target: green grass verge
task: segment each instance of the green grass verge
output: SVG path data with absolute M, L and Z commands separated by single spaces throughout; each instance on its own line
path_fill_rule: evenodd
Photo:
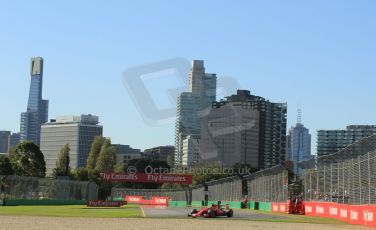
M 138 205 L 128 205 L 117 208 L 93 207 L 88 207 L 85 205 L 65 205 L 53 206 L 49 205 L 47 206 L 0 206 L 0 215 L 16 215 L 39 216 L 43 216 L 66 217 L 85 217 L 108 218 L 136 217 L 141 217 L 141 213 L 140 209 Z

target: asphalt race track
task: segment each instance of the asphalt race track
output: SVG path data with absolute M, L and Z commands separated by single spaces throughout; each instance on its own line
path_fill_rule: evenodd
M 155 218 L 192 218 L 187 216 L 187 214 L 194 208 L 186 208 L 172 207 L 174 208 L 166 207 L 158 207 L 148 206 L 144 205 L 146 206 L 141 206 L 141 209 L 143 213 L 144 217 Z M 287 219 L 287 217 L 275 215 L 261 213 L 253 212 L 249 210 L 243 210 L 235 209 L 234 212 L 234 216 L 228 219 L 250 220 L 265 219 Z M 220 218 L 227 219 L 227 217 L 217 217 Z

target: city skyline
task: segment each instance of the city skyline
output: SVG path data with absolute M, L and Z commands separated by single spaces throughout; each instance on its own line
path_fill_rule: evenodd
M 316 155 L 317 151 L 317 144 L 320 140 L 318 138 L 319 132 L 323 130 L 323 128 L 319 128 L 321 129 L 313 130 L 315 131 L 314 136 L 314 143 L 315 144 L 311 145 L 311 149 L 312 155 Z M 43 58 L 41 57 L 37 57 L 35 58 L 31 58 L 32 62 L 31 73 L 33 70 L 33 60 L 38 59 L 42 60 L 42 73 L 43 71 Z M 338 128 L 333 128 L 331 129 L 326 129 L 324 130 L 333 131 L 341 131 L 344 129 Z M 143 149 L 153 148 L 159 144 L 155 144 L 157 145 L 140 148 Z M 302 105 L 298 105 L 300 106 L 298 110 L 297 116 L 300 116 L 301 111 L 300 107 Z M 168 145 L 173 146 L 173 144 L 167 143 L 160 143 L 159 145 Z M 19 134 L 20 132 L 19 131 L 13 132 L 12 130 L 8 130 L 13 134 Z M 355 126 L 358 125 L 363 126 L 368 125 L 370 124 L 355 124 Z M 210 75 L 216 76 L 216 74 L 206 74 L 208 76 L 212 76 Z M 211 95 L 209 95 L 214 97 L 214 99 L 218 94 L 218 88 L 217 90 L 217 95 L 215 96 Z M 192 63 L 197 62 L 197 60 L 192 60 Z M 71 116 L 71 114 L 67 115 L 68 114 L 64 114 L 64 116 Z M 28 101 L 28 104 L 30 104 L 30 97 Z M 219 98 L 219 100 L 223 100 L 225 98 Z M 48 100 L 43 100 L 43 99 L 40 101 L 47 101 L 48 104 Z M 296 125 L 301 123 L 292 123 Z M 33 85 L 33 81 L 29 84 Z M 188 92 L 186 92 L 182 92 L 182 96 L 183 94 Z M 224 97 L 228 97 L 231 95 L 227 95 Z M 349 125 L 354 127 L 354 124 Z M 112 137 L 110 136 L 106 136 L 110 138 Z M 3 129 L 5 130 L 3 131 L 9 131 L 7 130 Z M 61 116 L 63 115 L 59 115 L 57 116 Z M 192 74 L 188 75 L 191 76 L 191 75 Z M 21 123 L 22 125 L 22 120 Z M 21 129 L 21 124 L 20 127 Z M 288 134 L 287 132 L 286 135 Z M 125 142 L 120 142 L 123 143 Z M 135 146 L 138 147 L 140 146 Z
M 104 128 L 104 136 L 110 136 L 114 143 L 124 143 L 143 149 L 160 145 L 174 145 L 174 122 L 154 127 L 145 123 L 121 82 L 122 72 L 129 67 L 182 56 L 188 60 L 201 59 L 206 61 L 207 72 L 216 72 L 219 79 L 224 76 L 230 76 L 238 81 L 242 89 L 250 90 L 253 94 L 262 95 L 273 101 L 284 101 L 288 103 L 288 128 L 294 125 L 297 107 L 301 107 L 305 114 L 303 122 L 313 135 L 312 142 L 316 146 L 316 131 L 322 129 L 340 129 L 352 124 L 374 124 L 376 110 L 368 105 L 374 101 L 372 85 L 376 84 L 374 76 L 376 70 L 372 63 L 376 61 L 373 23 L 375 17 L 372 12 L 375 3 L 369 1 L 362 4 L 340 3 L 320 3 L 313 8 L 307 2 L 296 6 L 292 4 L 275 2 L 275 6 L 267 6 L 261 3 L 246 3 L 247 7 L 240 4 L 231 6 L 237 14 L 227 11 L 231 4 L 219 3 L 215 4 L 201 3 L 198 11 L 203 17 L 201 22 L 188 13 L 195 4 L 187 4 L 170 8 L 165 1 L 156 5 L 166 14 L 150 25 L 131 10 L 137 7 L 137 3 L 122 3 L 104 6 L 115 11 L 112 16 L 102 10 L 102 4 L 94 3 L 88 6 L 80 2 L 71 12 L 72 19 L 65 20 L 64 10 L 69 6 L 42 4 L 46 14 L 33 14 L 38 8 L 30 3 L 19 3 L 17 7 L 4 4 L 1 10 L 1 25 L 5 34 L 0 39 L 0 47 L 5 55 L 0 55 L 0 67 L 3 71 L 1 75 L 0 106 L 5 108 L 0 125 L 1 130 L 19 131 L 19 113 L 25 110 L 29 84 L 28 64 L 31 57 L 42 56 L 45 60 L 44 97 L 50 99 L 50 117 L 68 114 L 92 113 L 98 115 Z M 175 85 L 176 81 L 159 79 L 155 84 L 148 85 L 150 92 L 155 93 Z M 92 11 L 78 28 L 72 21 L 81 19 L 80 11 L 87 7 Z M 173 105 L 163 93 L 156 96 L 161 106 Z M 23 24 L 31 17 L 40 22 L 37 27 L 24 28 Z M 147 142 L 140 140 L 133 132 L 125 133 L 125 129 L 140 130 Z M 150 9 L 146 9 L 145 16 L 148 21 L 157 15 Z M 200 37 L 183 32 L 195 28 Z M 104 20 L 99 23 L 95 16 L 100 12 L 104 14 Z M 291 21 L 290 14 L 301 19 L 299 23 Z M 7 20 L 14 22 L 11 28 L 6 24 Z M 61 34 L 74 34 L 78 35 L 65 37 Z M 302 32 L 302 28 L 309 28 L 308 32 Z M 332 10 L 337 12 L 336 17 L 331 14 Z M 78 33 L 83 27 L 85 34 Z M 122 9 L 126 9 L 127 14 L 122 14 Z M 212 12 L 210 18 L 205 12 Z M 283 31 L 278 28 L 284 24 Z M 143 26 L 145 30 L 135 29 Z M 153 27 L 161 29 L 158 33 Z M 362 10 L 361 16 L 356 10 Z M 225 19 L 219 15 L 228 15 Z M 236 93 L 228 92 L 225 96 Z
M 249 1 L 209 0 L 172 1 L 168 0 L 89 0 L 73 1 L 20 0 L 0 1 L 0 109 L 0 229 L 23 229 L 27 226 L 43 229 L 185 229 L 286 229 L 360 229 L 376 227 L 376 103 L 376 0 L 316 0 L 312 1 L 290 0 Z

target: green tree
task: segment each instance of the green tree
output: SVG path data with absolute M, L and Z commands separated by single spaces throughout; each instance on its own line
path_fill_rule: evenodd
M 10 160 L 14 171 L 16 175 L 24 176 L 45 177 L 46 173 L 46 166 L 43 154 L 40 150 L 39 147 L 32 142 L 23 142 L 17 145 L 15 152 L 10 155 Z
M 172 154 L 170 155 L 168 155 L 166 160 L 168 165 L 171 167 L 174 167 L 175 156 Z
M 174 184 L 170 183 L 165 183 L 161 185 L 160 189 L 173 189 L 180 190 L 185 188 L 185 186 L 181 184 L 173 183 Z
M 11 147 L 8 149 L 8 155 L 14 154 L 15 152 L 15 148 Z
M 91 149 L 88 156 L 87 163 L 87 169 L 90 170 L 94 170 L 96 166 L 97 160 L 99 156 L 102 146 L 103 142 L 103 138 L 100 136 L 96 136 L 91 146 Z
M 145 172 L 145 168 L 150 164 L 150 160 L 146 159 L 133 159 L 129 161 L 128 160 L 126 167 L 125 167 L 126 169 L 130 167 L 131 166 L 135 167 L 138 173 L 143 173 Z
M 114 168 L 114 172 L 117 173 L 121 173 L 125 172 L 124 167 L 124 163 L 122 162 L 115 164 Z
M 11 162 L 10 162 L 9 158 L 5 155 L 0 155 L 0 175 L 12 175 L 14 172 L 12 168 Z
M 97 183 L 99 182 L 99 172 L 95 170 L 98 158 L 99 157 L 103 142 L 103 138 L 100 136 L 96 136 L 91 146 L 91 149 L 88 156 L 87 163 L 87 167 L 88 177 L 90 181 L 93 181 Z
M 110 195 L 113 184 L 111 182 L 103 180 L 100 179 L 99 173 L 104 172 L 113 172 L 115 164 L 115 149 L 111 144 L 111 143 L 110 139 L 105 139 L 102 145 L 102 147 L 98 157 L 94 171 L 95 171 L 95 177 L 97 177 L 93 180 L 96 181 L 99 186 L 99 188 L 98 195 L 100 199 L 106 199 Z
M 73 169 L 70 175 L 71 179 L 81 181 L 87 181 L 89 180 L 88 171 L 86 168 L 80 167 L 82 168 L 79 168 Z
M 55 178 L 58 176 L 69 176 L 70 167 L 69 166 L 70 161 L 69 157 L 70 147 L 69 149 L 69 144 L 65 144 L 61 149 L 58 156 L 58 160 L 56 162 L 56 168 L 53 169 L 53 177 Z
M 111 146 L 111 140 L 109 139 L 105 139 L 98 157 L 95 168 L 95 171 L 100 172 L 111 172 L 114 170 L 115 162 L 115 150 L 113 146 Z

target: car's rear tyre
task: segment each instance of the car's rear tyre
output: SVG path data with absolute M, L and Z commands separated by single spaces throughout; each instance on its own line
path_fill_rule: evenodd
M 229 218 L 233 217 L 233 211 L 231 208 L 226 214 L 227 217 Z
M 215 212 L 210 209 L 209 208 L 208 213 L 209 217 L 212 218 L 216 217 L 216 216 Z

